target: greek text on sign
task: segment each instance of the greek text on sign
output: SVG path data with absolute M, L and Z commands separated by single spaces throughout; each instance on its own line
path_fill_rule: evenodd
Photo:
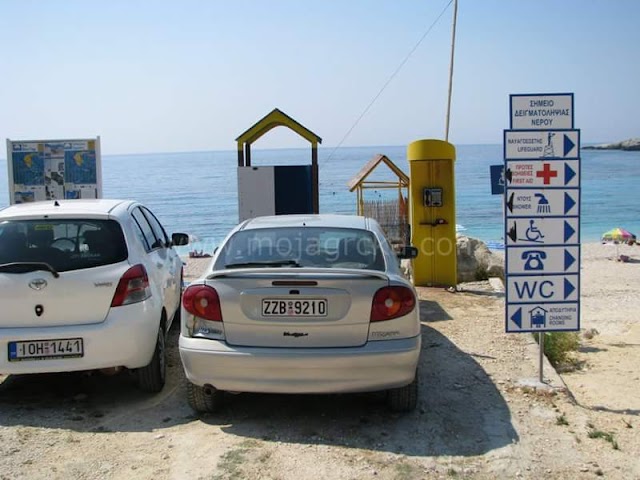
M 511 129 L 573 129 L 573 94 L 553 94 L 525 95 L 515 94 L 510 96 L 511 106 Z
M 541 161 L 531 160 L 533 161 L 508 161 L 506 169 L 505 178 L 508 186 L 519 187 L 579 187 L 579 160 L 539 162 Z
M 524 131 L 504 130 L 504 156 L 506 160 L 517 159 L 578 159 L 580 146 L 579 130 L 532 130 Z
M 559 331 L 567 330 L 571 331 L 579 329 L 579 305 L 576 301 L 567 303 L 549 304 L 533 304 L 525 305 L 511 304 L 507 306 L 507 333 L 527 332 L 536 331 L 550 331 L 554 330 Z
M 578 301 L 579 282 L 579 278 L 577 274 L 569 274 L 567 275 L 525 276 L 509 276 L 507 280 L 507 286 L 509 303 L 525 303 Z
M 578 244 L 580 240 L 579 237 L 579 219 L 576 217 L 572 218 L 512 218 L 508 220 L 506 227 L 506 236 L 507 246 L 542 246 L 572 244 Z
M 525 189 L 514 189 L 507 191 L 506 211 L 507 217 L 524 217 L 539 216 L 543 217 L 554 216 L 579 215 L 579 190 L 575 189 L 571 190 L 565 190 L 559 189 L 553 190 L 549 189 L 545 190 Z
M 550 247 L 541 248 L 537 246 L 514 247 L 507 250 L 507 260 L 509 267 L 509 275 L 515 275 L 523 274 L 532 275 L 560 274 L 569 273 L 579 273 L 579 259 L 580 255 L 579 246 L 575 245 L 574 246 Z

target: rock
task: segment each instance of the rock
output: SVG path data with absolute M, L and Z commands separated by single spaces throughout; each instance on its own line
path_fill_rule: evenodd
M 504 263 L 501 257 L 491 252 L 486 245 L 480 240 L 462 235 L 457 235 L 457 277 L 458 283 L 485 280 L 490 277 L 499 277 L 504 279 Z
M 589 146 L 582 147 L 583 149 L 602 150 L 614 149 L 618 150 L 633 151 L 640 151 L 640 138 L 634 138 L 615 143 L 604 144 Z

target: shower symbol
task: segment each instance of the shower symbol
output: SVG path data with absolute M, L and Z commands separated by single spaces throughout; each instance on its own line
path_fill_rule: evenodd
M 539 213 L 551 213 L 551 208 L 549 202 L 545 196 L 541 193 L 536 193 L 534 196 L 539 198 L 538 202 L 537 211 Z

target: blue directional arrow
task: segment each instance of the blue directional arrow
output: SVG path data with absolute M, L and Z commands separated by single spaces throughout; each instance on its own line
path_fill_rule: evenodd
M 567 270 L 574 264 L 576 260 L 574 256 L 567 250 L 565 248 L 564 262 L 564 266 L 565 270 Z
M 565 200 L 564 213 L 567 214 L 573 207 L 576 203 L 573 199 L 569 194 L 565 192 Z
M 511 320 L 519 327 L 517 328 L 523 328 L 521 327 L 522 323 L 522 308 L 518 308 L 518 310 L 511 316 Z
M 565 221 L 564 224 L 564 241 L 566 242 L 572 237 L 575 232 L 575 230 L 569 223 Z
M 564 299 L 567 299 L 575 289 L 575 287 L 569 280 L 565 278 L 564 281 Z
M 566 157 L 569 152 L 575 147 L 575 144 L 568 135 L 564 134 L 563 151 L 564 151 L 563 156 Z
M 576 172 L 567 164 L 565 162 L 565 170 L 564 174 L 565 180 L 565 185 L 569 184 L 570 181 L 576 176 Z

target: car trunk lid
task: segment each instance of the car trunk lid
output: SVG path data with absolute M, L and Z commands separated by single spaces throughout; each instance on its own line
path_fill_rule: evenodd
M 39 270 L 15 273 L 0 270 L 0 301 L 2 308 L 0 315 L 0 328 L 65 326 L 84 324 L 93 324 L 103 322 L 108 315 L 112 299 L 120 278 L 129 267 L 127 262 L 91 268 L 89 277 L 86 269 L 72 270 L 59 273 L 57 278 L 48 270 Z
M 206 282 L 214 287 L 220 296 L 221 308 L 227 342 L 231 345 L 261 347 L 346 347 L 363 345 L 367 341 L 372 300 L 376 291 L 390 283 L 388 278 L 383 272 L 349 269 L 276 268 L 272 269 L 246 269 L 211 273 Z

